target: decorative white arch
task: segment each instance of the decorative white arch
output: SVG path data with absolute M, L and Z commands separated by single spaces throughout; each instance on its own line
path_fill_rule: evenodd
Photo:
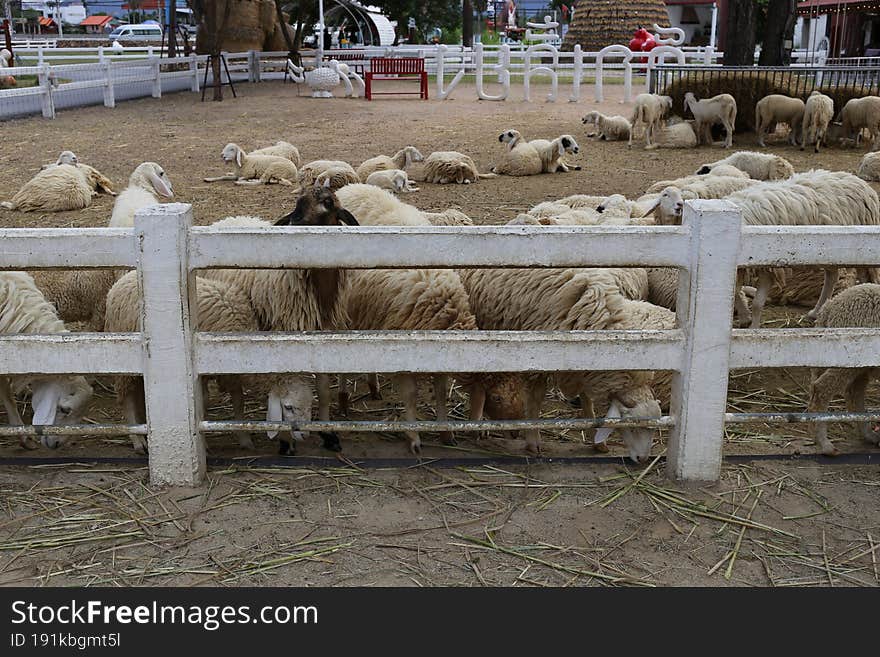
M 623 57 L 624 71 L 624 97 L 622 102 L 627 103 L 631 101 L 632 91 L 632 65 L 633 51 L 626 46 L 618 45 L 611 45 L 600 50 L 596 57 L 596 61 L 594 95 L 596 102 L 603 102 L 604 98 L 603 93 L 603 71 L 604 59 L 609 56 L 614 57 Z
M 509 69 L 510 61 L 510 47 L 506 44 L 501 46 L 498 52 L 498 64 L 489 67 L 490 72 L 497 72 L 499 82 L 502 86 L 501 94 L 493 96 L 484 92 L 484 51 L 482 42 L 474 45 L 474 54 L 476 70 L 476 89 L 479 100 L 498 101 L 503 101 L 508 97 L 510 90 L 510 73 Z
M 558 75 L 555 69 L 558 67 L 559 59 L 559 52 L 556 47 L 546 44 L 536 44 L 531 46 L 526 50 L 524 62 L 525 66 L 524 71 L 524 100 L 529 103 L 531 99 L 530 88 L 530 83 L 531 77 L 535 74 L 540 74 L 549 75 L 551 79 L 551 91 L 547 97 L 547 102 L 555 102 L 557 97 L 558 85 Z M 536 53 L 544 53 L 551 54 L 553 58 L 552 64 L 552 68 L 544 65 L 532 66 L 532 56 Z

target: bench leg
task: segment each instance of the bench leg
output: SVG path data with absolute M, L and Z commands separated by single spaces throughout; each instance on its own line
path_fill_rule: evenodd
M 368 72 L 365 77 L 365 97 L 367 101 L 371 100 L 371 90 L 372 74 Z

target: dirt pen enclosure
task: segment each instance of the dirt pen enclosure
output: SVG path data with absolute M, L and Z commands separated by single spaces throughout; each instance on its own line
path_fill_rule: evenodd
M 662 459 L 636 469 L 622 460 L 623 445 L 611 437 L 612 456 L 567 465 L 564 458 L 593 455 L 584 434 L 573 431 L 543 436 L 544 455 L 560 463 L 522 461 L 522 442 L 496 436 L 459 435 L 457 446 L 444 446 L 430 432 L 423 437 L 423 460 L 363 468 L 359 459 L 407 459 L 406 441 L 397 434 L 343 434 L 344 460 L 324 463 L 264 460 L 248 467 L 255 454 L 241 451 L 232 436 L 208 436 L 209 456 L 228 460 L 211 468 L 204 488 L 153 490 L 143 461 L 92 463 L 90 457 L 133 457 L 127 437 L 73 439 L 57 452 L 25 452 L 16 438 L 0 437 L 0 458 L 64 456 L 68 463 L 0 467 L 0 585 L 504 585 L 549 586 L 611 584 L 660 585 L 879 585 L 880 477 L 853 425 L 832 424 L 830 435 L 843 455 L 836 460 L 795 458 L 815 451 L 808 424 L 728 426 L 721 482 L 710 486 L 679 488 L 664 478 Z M 719 148 L 649 151 L 588 139 L 579 119 L 590 109 L 627 114 L 615 87 L 606 87 L 606 103 L 479 102 L 463 84 L 448 101 L 315 99 L 298 95 L 293 84 L 239 85 L 237 99 L 200 103 L 195 93 L 125 102 L 112 111 L 99 107 L 62 111 L 54 121 L 34 118 L 6 122 L 0 132 L 0 169 L 4 199 L 67 148 L 122 187 L 134 167 L 144 160 L 161 163 L 173 183 L 175 200 L 192 204 L 198 225 L 237 213 L 275 219 L 293 209 L 291 188 L 204 183 L 201 178 L 224 173 L 219 151 L 230 140 L 249 150 L 283 139 L 298 145 L 305 161 L 336 158 L 353 163 L 412 144 L 422 151 L 457 150 L 469 154 L 487 172 L 499 152 L 498 133 L 512 127 L 533 138 L 570 133 L 579 141 L 581 170 L 565 174 L 483 180 L 471 185 L 421 185 L 403 200 L 431 212 L 457 206 L 480 224 L 502 224 L 540 202 L 577 194 L 640 196 L 653 181 L 685 175 L 726 154 Z M 730 412 L 803 411 L 808 401 L 808 370 L 742 370 L 731 374 L 728 407 Z M 114 200 L 100 195 L 86 210 L 51 214 L 0 212 L 0 227 L 64 227 L 105 226 Z M 800 172 L 811 167 L 855 171 L 863 151 L 827 149 L 819 155 L 789 147 L 779 134 L 768 149 L 789 159 Z M 395 418 L 402 408 L 390 384 L 383 378 L 383 400 L 368 400 L 363 380 L 354 391 L 351 420 Z M 122 422 L 109 378 L 98 378 L 90 422 Z M 764 327 L 805 326 L 805 307 L 769 307 Z M 545 417 L 572 417 L 578 412 L 558 395 L 545 404 Z M 467 399 L 456 386 L 449 399 L 450 419 L 466 419 Z M 230 406 L 213 396 L 209 418 L 230 418 Z M 258 438 L 257 456 L 274 457 L 278 443 Z M 421 392 L 420 418 L 434 418 L 428 388 Z M 315 441 L 300 446 L 301 457 L 327 457 Z M 265 417 L 260 399 L 248 399 L 250 417 Z M 737 134 L 736 148 L 753 148 L 753 134 Z M 880 406 L 880 387 L 869 388 L 869 406 Z M 460 459 L 442 468 L 435 459 Z

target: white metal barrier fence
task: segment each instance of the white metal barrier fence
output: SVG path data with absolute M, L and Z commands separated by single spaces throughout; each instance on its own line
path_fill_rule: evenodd
M 206 473 L 203 433 L 235 424 L 202 421 L 199 376 L 213 374 L 424 372 L 481 372 L 583 370 L 674 370 L 671 415 L 658 421 L 606 420 L 608 426 L 672 426 L 667 446 L 670 476 L 687 480 L 714 480 L 720 475 L 724 422 L 748 420 L 725 412 L 729 369 L 764 367 L 880 367 L 880 331 L 869 329 L 805 329 L 731 330 L 733 293 L 737 266 L 874 265 L 880 258 L 880 229 L 872 227 L 742 227 L 739 211 L 725 201 L 688 201 L 681 227 L 532 227 L 528 226 L 280 228 L 266 230 L 193 227 L 191 206 L 183 204 L 156 205 L 139 212 L 133 229 L 3 229 L 2 269 L 137 267 L 143 292 L 142 334 L 0 335 L 0 375 L 69 373 L 143 375 L 148 426 L 57 428 L 78 433 L 147 433 L 151 478 L 155 484 L 196 485 Z M 191 298 L 195 270 L 210 268 L 407 268 L 628 266 L 674 267 L 680 270 L 677 329 L 665 331 L 510 332 L 506 331 L 211 334 L 192 330 L 197 323 Z M 276 431 L 291 427 L 274 423 L 248 423 Z M 473 430 L 478 424 L 449 422 L 447 427 Z M 330 428 L 327 423 L 311 422 L 303 430 Z M 525 428 L 515 423 L 492 422 L 491 427 Z M 388 424 L 360 422 L 359 429 Z M 437 423 L 417 423 L 422 430 Z

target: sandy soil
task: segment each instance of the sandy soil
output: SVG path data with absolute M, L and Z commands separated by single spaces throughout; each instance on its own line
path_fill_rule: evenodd
M 877 468 L 777 462 L 727 466 L 721 483 L 708 489 L 665 494 L 666 481 L 655 471 L 605 509 L 598 502 L 632 480 L 619 465 L 510 467 L 501 472 L 482 465 L 454 470 L 269 469 L 244 472 L 214 469 L 206 490 L 150 492 L 140 466 L 0 468 L 0 584 L 221 584 L 583 584 L 609 582 L 603 577 L 653 584 L 876 584 Z M 54 122 L 36 118 L 5 122 L 0 135 L 0 187 L 5 198 L 66 148 L 122 186 L 140 161 L 154 160 L 166 167 L 179 201 L 192 203 L 200 225 L 231 214 L 283 215 L 294 205 L 289 187 L 248 188 L 201 180 L 225 171 L 218 154 L 228 140 L 250 149 L 285 139 L 299 145 L 305 159 L 339 158 L 353 163 L 412 144 L 424 151 L 458 150 L 472 155 L 484 171 L 498 152 L 497 133 L 512 126 L 533 137 L 572 133 L 580 142 L 582 171 L 550 176 L 486 180 L 470 186 L 428 186 L 405 199 L 427 211 L 458 207 L 482 224 L 502 224 L 538 202 L 576 193 L 640 195 L 653 181 L 691 173 L 701 164 L 725 156 L 720 148 L 657 152 L 589 140 L 579 120 L 595 103 L 480 103 L 464 85 L 446 102 L 405 99 L 319 101 L 297 95 L 293 85 L 240 85 L 238 100 L 200 103 L 196 94 L 125 102 L 113 111 L 98 107 L 62 112 Z M 734 372 L 729 401 L 730 410 L 804 410 L 809 384 L 808 371 Z M 725 448 L 727 454 L 791 454 L 813 450 L 805 425 L 730 427 Z M 101 226 L 109 219 L 113 199 L 102 195 L 86 210 L 53 214 L 0 212 L 0 227 Z M 863 153 L 852 150 L 828 150 L 818 156 L 789 147 L 780 136 L 770 149 L 790 159 L 799 171 L 813 166 L 854 171 Z M 519 445 L 496 435 L 482 440 L 462 435 L 458 449 L 442 447 L 428 436 L 425 457 L 519 453 Z M 345 437 L 347 458 L 406 456 L 405 444 L 397 435 L 354 436 Z M 64 456 L 129 456 L 127 438 L 86 439 L 66 446 Z M 365 400 L 359 387 L 352 419 L 393 417 L 400 409 L 392 389 L 386 382 L 383 401 Z M 580 431 L 545 437 L 545 448 L 550 456 L 590 454 Z M 99 380 L 92 421 L 121 420 L 108 380 Z M 743 534 L 729 581 L 723 577 L 729 561 L 707 574 L 735 545 L 748 515 L 774 530 L 751 527 Z M 770 308 L 768 326 L 798 326 L 805 308 Z M 844 452 L 865 451 L 851 427 L 835 427 L 832 433 Z M 209 445 L 213 456 L 245 456 L 229 437 L 215 437 Z M 570 416 L 575 412 L 562 399 L 547 400 L 546 416 Z M 629 114 L 611 87 L 602 112 Z M 451 417 L 464 417 L 465 397 L 455 388 L 450 399 Z M 14 440 L 0 438 L 0 457 L 25 456 Z M 211 417 L 228 417 L 229 408 L 223 399 L 212 402 Z M 736 135 L 737 147 L 753 148 L 753 135 Z M 311 442 L 299 451 L 305 455 L 327 455 Z M 256 398 L 247 405 L 253 418 L 265 413 Z M 263 438 L 257 451 L 271 455 L 275 446 Z M 425 393 L 421 417 L 434 417 Z M 76 515 L 78 526 L 65 525 L 64 515 Z M 880 391 L 871 388 L 870 401 L 880 405 Z M 79 543 L 76 530 L 92 537 Z

